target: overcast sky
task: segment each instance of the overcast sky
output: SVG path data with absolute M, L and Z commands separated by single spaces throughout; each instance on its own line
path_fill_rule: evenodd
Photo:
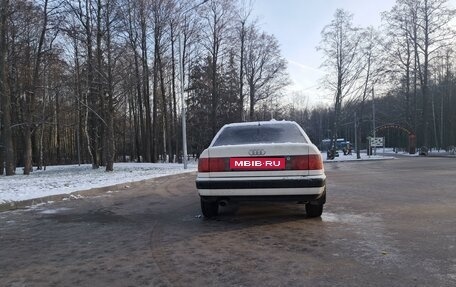
M 291 91 L 302 91 L 311 105 L 326 104 L 332 103 L 332 95 L 328 96 L 323 90 L 318 88 L 323 72 L 319 69 L 322 62 L 322 54 L 315 49 L 320 43 L 322 29 L 332 21 L 336 8 L 342 8 L 352 13 L 354 24 L 363 27 L 371 26 L 378 27 L 381 22 L 380 12 L 388 11 L 394 6 L 395 0 L 255 0 L 253 10 L 253 16 L 258 18 L 260 26 L 267 32 L 275 35 L 281 46 L 282 54 L 288 62 L 288 69 L 292 82 Z M 452 5 L 456 0 L 451 0 Z

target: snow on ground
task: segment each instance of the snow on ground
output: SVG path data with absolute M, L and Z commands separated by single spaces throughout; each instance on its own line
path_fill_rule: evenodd
M 93 170 L 89 164 L 80 165 L 48 166 L 45 171 L 33 171 L 30 175 L 26 176 L 19 174 L 12 176 L 0 176 L 0 204 L 13 201 L 19 201 L 59 194 L 67 194 L 78 191 L 147 179 L 174 174 L 195 171 L 197 166 L 193 164 L 188 165 L 188 170 L 184 169 L 182 164 L 165 164 L 143 163 L 115 163 L 113 172 L 105 172 L 104 168 Z
M 28 177 L 18 173 L 16 176 L 0 176 L 0 204 L 15 201 L 19 201 L 38 198 L 58 194 L 67 194 L 78 191 L 147 179 L 157 177 L 187 172 L 196 171 L 196 164 L 189 164 L 188 169 L 184 170 L 182 164 L 165 164 L 143 163 L 116 163 L 113 172 L 108 173 L 102 168 L 94 170 L 87 164 L 79 166 L 75 165 L 48 166 L 44 172 L 44 170 L 32 172 Z M 349 155 L 345 155 L 340 151 L 339 156 L 332 160 L 327 160 L 325 151 L 322 155 L 325 162 L 356 161 L 360 161 L 356 157 L 356 153 Z M 369 160 L 392 159 L 393 151 L 385 151 L 385 156 L 379 154 L 384 150 L 377 150 L 378 155 L 368 156 L 362 152 L 360 160 Z
M 392 149 L 377 149 L 376 154 L 377 155 L 370 155 L 372 156 L 367 155 L 366 151 L 360 153 L 360 159 L 357 159 L 357 156 L 355 151 L 353 151 L 351 155 L 344 155 L 342 151 L 339 151 L 339 156 L 334 158 L 334 160 L 329 160 L 328 161 L 326 152 L 322 152 L 322 157 L 325 163 L 333 162 L 348 161 L 357 161 L 364 160 L 362 161 L 370 160 L 374 160 L 393 159 L 395 154 Z M 406 154 L 401 152 L 401 156 Z

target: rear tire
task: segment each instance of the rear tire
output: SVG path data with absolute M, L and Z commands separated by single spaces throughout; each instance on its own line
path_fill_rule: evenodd
M 307 203 L 306 206 L 306 211 L 307 217 L 312 218 L 319 217 L 322 215 L 323 209 L 323 204 L 315 204 Z
M 209 200 L 202 198 L 201 199 L 201 209 L 204 216 L 204 217 L 209 218 L 214 217 L 218 215 L 218 202 L 213 200 Z

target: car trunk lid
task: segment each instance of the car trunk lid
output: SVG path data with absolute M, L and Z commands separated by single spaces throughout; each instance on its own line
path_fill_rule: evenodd
M 320 152 L 311 144 L 292 143 L 288 144 L 271 144 L 237 145 L 211 147 L 207 149 L 207 154 L 203 155 L 200 159 L 198 168 L 200 172 L 208 172 L 209 176 L 224 177 L 275 176 L 299 175 L 303 176 L 308 175 L 317 170 L 323 170 Z

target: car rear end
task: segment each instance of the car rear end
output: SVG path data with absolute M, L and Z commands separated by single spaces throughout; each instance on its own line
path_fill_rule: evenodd
M 196 184 L 201 200 L 203 214 L 210 216 L 217 215 L 218 203 L 224 204 L 229 201 L 263 200 L 304 202 L 308 204 L 323 206 L 326 196 L 326 178 L 320 152 L 310 141 L 306 134 L 295 122 L 264 122 L 233 124 L 223 127 L 216 136 L 209 147 L 200 156 Z

